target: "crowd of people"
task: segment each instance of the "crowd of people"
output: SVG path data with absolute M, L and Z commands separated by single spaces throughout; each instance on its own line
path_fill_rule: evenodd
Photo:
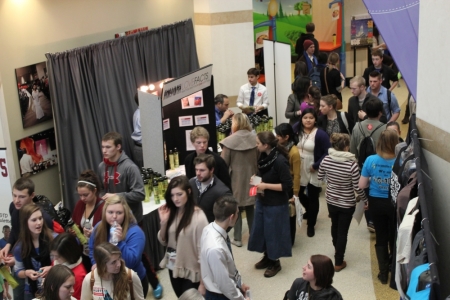
M 347 112 L 341 112 L 342 100 L 341 90 L 345 85 L 338 67 L 340 56 L 331 54 L 321 72 L 321 87 L 315 86 L 308 73 L 325 59 L 318 51 L 315 40 L 305 39 L 300 57 L 295 67 L 295 79 L 287 103 L 285 115 L 289 122 L 280 124 L 272 131 L 254 132 L 248 116 L 252 114 L 266 114 L 269 104 L 266 87 L 258 82 L 259 72 L 254 67 L 248 71 L 248 83 L 241 87 L 237 103 L 242 112 L 234 113 L 228 110 L 229 102 L 227 95 L 219 94 L 215 99 L 217 125 L 231 118 L 231 134 L 220 142 L 221 154 L 208 150 L 209 132 L 199 125 L 191 131 L 190 138 L 195 151 L 185 157 L 185 175 L 172 178 L 165 193 L 165 203 L 158 208 L 160 226 L 157 239 L 167 250 L 159 266 L 168 270 L 171 286 L 178 298 L 184 299 L 250 299 L 250 287 L 244 283 L 235 263 L 231 246 L 242 247 L 242 215 L 245 211 L 249 231 L 248 250 L 261 253 L 262 257 L 253 267 L 264 271 L 264 276 L 270 278 L 282 270 L 281 258 L 291 256 L 296 234 L 296 196 L 302 204 L 307 226 L 307 237 L 314 238 L 319 210 L 319 196 L 326 182 L 325 196 L 331 225 L 331 240 L 335 250 L 334 262 L 323 254 L 312 255 L 302 270 L 302 277 L 295 280 L 284 299 L 343 299 L 332 285 L 334 273 L 346 269 L 345 252 L 350 224 L 358 202 L 363 201 L 368 229 L 376 234 L 376 252 L 379 265 L 379 280 L 384 284 L 388 282 L 389 258 L 393 251 L 395 231 L 394 209 L 389 197 L 389 180 L 397 146 L 400 142 L 397 119 L 401 111 L 389 80 L 395 81 L 388 66 L 382 65 L 383 57 L 376 49 L 372 54 L 374 65 L 361 76 L 355 76 L 350 82 L 351 96 Z M 36 203 L 34 183 L 25 176 L 15 182 L 10 206 L 11 228 L 3 228 L 5 238 L 1 242 L 0 257 L 11 267 L 18 286 L 13 290 L 15 299 L 145 299 L 151 286 L 154 298 L 159 299 L 163 296 L 163 288 L 144 250 L 143 214 L 144 186 L 139 167 L 122 151 L 122 136 L 116 132 L 109 132 L 102 137 L 103 160 L 96 170 L 85 170 L 80 174 L 76 187 L 79 198 L 71 215 L 75 225 L 62 232 L 48 212 Z M 139 127 L 133 134 L 136 152 L 142 146 Z M 227 234 L 234 227 L 233 240 Z

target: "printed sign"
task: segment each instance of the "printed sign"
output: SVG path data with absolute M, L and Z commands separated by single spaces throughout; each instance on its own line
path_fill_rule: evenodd
M 12 194 L 11 185 L 7 163 L 6 152 L 6 148 L 0 148 L 0 228 L 2 229 L 5 224 L 11 226 L 11 221 L 9 213 L 9 206 L 12 200 Z M 3 238 L 2 235 L 0 238 Z
M 210 86 L 211 82 L 212 68 L 211 64 L 193 72 L 188 74 L 181 77 L 165 83 L 164 86 L 162 97 L 163 106 L 165 106 Z

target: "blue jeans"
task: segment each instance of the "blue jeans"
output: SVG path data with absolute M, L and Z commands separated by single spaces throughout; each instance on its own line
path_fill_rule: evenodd
M 13 290 L 13 295 L 14 299 L 25 299 L 24 293 L 25 285 L 25 279 L 20 278 L 15 275 L 13 270 L 13 275 L 14 279 L 18 282 L 18 286 L 14 289 Z

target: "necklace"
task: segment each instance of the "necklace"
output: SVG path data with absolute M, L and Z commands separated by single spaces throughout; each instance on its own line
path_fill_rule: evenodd
M 309 138 L 310 134 L 313 132 L 314 128 L 314 127 L 307 133 L 304 128 L 303 131 L 306 135 L 307 136 L 303 135 L 302 138 L 302 152 L 303 154 L 304 146 L 306 142 Z

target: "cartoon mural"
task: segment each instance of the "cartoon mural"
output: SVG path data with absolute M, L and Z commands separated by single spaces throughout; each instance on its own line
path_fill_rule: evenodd
M 306 32 L 305 28 L 306 24 L 312 22 L 312 9 L 311 0 L 305 0 L 301 1 L 295 0 L 255 0 L 253 4 L 254 41 L 255 41 L 255 49 L 262 47 L 262 40 L 265 39 L 275 40 L 275 41 L 287 43 L 291 45 L 291 54 L 296 57 L 295 48 L 295 44 L 301 33 L 305 33 Z

